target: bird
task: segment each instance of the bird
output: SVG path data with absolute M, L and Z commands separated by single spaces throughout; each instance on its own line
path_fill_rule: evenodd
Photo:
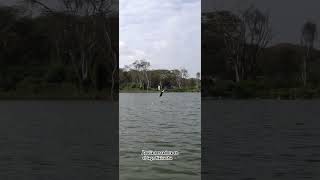
M 159 97 L 161 97 L 165 90 L 163 89 L 161 92 Z

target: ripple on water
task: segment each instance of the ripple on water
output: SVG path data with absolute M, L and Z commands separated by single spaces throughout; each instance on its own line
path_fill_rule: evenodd
M 127 94 L 120 94 L 120 129 L 127 132 L 120 132 L 120 180 L 133 179 L 173 179 L 177 180 L 181 179 L 185 180 L 189 179 L 194 180 L 200 179 L 201 149 L 201 139 L 200 99 L 200 93 L 169 93 L 159 99 L 158 94 Z M 179 151 L 179 156 L 172 161 L 154 161 L 150 162 L 141 160 L 141 149 L 146 150 L 168 150 Z M 126 149 L 131 149 L 127 153 Z

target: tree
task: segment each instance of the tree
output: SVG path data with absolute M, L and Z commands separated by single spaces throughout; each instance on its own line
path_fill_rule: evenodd
M 230 13 L 224 13 L 224 23 L 222 26 L 224 34 L 224 40 L 226 48 L 227 49 L 231 65 L 234 71 L 235 75 L 235 81 L 238 82 L 244 78 L 245 72 L 245 65 L 243 61 L 245 60 L 243 56 L 244 56 L 245 44 L 246 44 L 245 39 L 245 25 L 242 19 Z M 221 21 L 219 24 L 221 25 Z
M 244 57 L 245 55 L 245 64 L 248 77 L 246 78 L 251 78 L 255 79 L 255 78 L 257 71 L 258 66 L 257 65 L 257 59 L 261 54 L 262 52 L 271 40 L 272 38 L 271 30 L 270 19 L 268 14 L 262 12 L 253 6 L 249 8 L 242 14 L 242 18 L 245 28 L 245 41 L 246 51 Z
M 118 73 L 117 74 L 118 66 L 118 39 L 117 37 L 118 29 L 115 30 L 109 26 L 113 24 L 112 19 L 114 15 L 113 2 L 112 0 L 58 0 L 62 8 L 59 10 L 52 8 L 46 4 L 46 1 L 40 0 L 25 0 L 25 2 L 39 8 L 43 14 L 59 19 L 58 27 L 51 33 L 52 44 L 56 44 L 56 50 L 55 55 L 57 59 L 66 55 L 73 65 L 74 70 L 78 78 L 80 90 L 82 90 L 84 85 L 90 83 L 96 86 L 99 78 L 95 76 L 94 69 L 103 69 L 110 72 L 108 77 L 111 77 L 111 83 L 110 94 L 112 98 L 117 95 L 118 87 L 115 86 Z M 105 66 L 102 68 L 97 68 L 97 66 Z M 118 27 L 116 23 L 114 27 Z
M 311 57 L 311 50 L 313 49 L 314 43 L 317 33 L 317 27 L 315 23 L 308 21 L 303 25 L 301 35 L 301 44 L 304 49 L 304 54 L 302 64 L 302 68 L 301 77 L 303 85 L 306 86 L 307 82 L 307 64 Z
M 185 79 L 188 78 L 189 74 L 188 75 L 188 70 L 184 68 L 183 67 L 180 71 L 183 79 L 184 77 Z
M 147 92 L 150 87 L 150 80 L 148 76 L 148 72 L 150 65 L 150 63 L 144 60 L 141 60 L 140 62 L 142 71 L 146 79 L 147 83 Z
M 19 18 L 19 10 L 15 8 L 11 7 L 2 7 L 1 5 L 0 10 L 0 45 L 1 49 L 4 49 L 6 46 L 9 40 L 10 39 L 8 39 L 10 35 L 9 33 L 11 29 L 12 28 L 13 28 L 16 23 L 18 18 Z
M 132 66 L 133 66 L 137 73 L 137 79 L 139 86 L 140 90 L 142 88 L 143 84 L 143 77 L 141 75 L 142 65 L 139 60 L 135 60 L 137 61 L 133 62 Z
M 228 77 L 229 79 L 229 68 L 227 62 L 229 59 L 229 53 L 226 49 L 225 33 L 227 28 L 231 26 L 228 25 L 228 19 L 233 16 L 230 12 L 226 11 L 215 11 L 211 12 L 202 13 L 201 27 L 201 36 L 202 56 L 201 54 L 203 74 L 204 79 L 220 79 Z
M 257 59 L 265 48 L 271 39 L 271 28 L 268 14 L 264 14 L 254 7 L 250 7 L 242 13 L 238 15 L 227 11 L 218 11 L 211 13 L 207 13 L 203 18 L 203 37 L 205 37 L 202 41 L 203 44 L 205 64 L 211 61 L 220 59 L 225 62 L 222 64 L 214 63 L 216 68 L 219 64 L 219 69 L 228 68 L 223 70 L 226 75 L 229 70 L 233 71 L 235 81 L 238 82 L 250 78 L 255 78 L 258 67 L 257 64 Z M 214 57 L 208 58 L 206 54 L 213 54 Z M 210 71 L 208 69 L 204 72 Z M 210 46 L 210 49 L 206 48 Z
M 201 76 L 200 72 L 197 72 L 196 75 L 197 83 L 197 87 L 200 88 L 200 80 Z
M 181 72 L 181 76 L 183 80 L 184 86 L 186 86 L 186 80 L 189 76 L 187 69 L 183 68 L 179 71 Z
M 177 84 L 179 88 L 181 88 L 182 74 L 180 70 L 176 69 L 174 70 L 172 70 L 172 72 L 174 75 L 176 80 L 176 84 Z
M 133 64 L 129 65 L 133 68 L 127 68 L 130 66 L 124 66 L 124 68 L 120 68 L 119 75 L 120 89 L 126 88 L 131 89 L 139 87 L 141 82 L 144 88 L 145 86 L 145 90 L 153 89 L 157 89 L 158 85 L 160 84 L 162 88 L 169 89 L 179 89 L 182 90 L 178 87 L 177 76 L 182 76 L 179 78 L 183 83 L 184 88 L 188 89 L 193 89 L 200 81 L 200 73 L 198 73 L 198 79 L 194 78 L 188 78 L 188 73 L 186 69 L 182 69 L 182 74 L 180 70 L 174 69 L 175 70 L 157 69 L 153 70 L 149 69 L 150 63 L 144 60 L 136 60 Z

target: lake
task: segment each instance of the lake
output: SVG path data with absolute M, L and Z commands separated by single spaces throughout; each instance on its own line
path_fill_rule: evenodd
M 201 98 L 200 93 L 165 93 L 161 98 L 158 93 L 120 93 L 119 99 L 120 137 L 120 180 L 151 180 L 168 180 L 172 179 L 177 180 L 196 180 L 201 178 L 201 110 Z M 168 151 L 178 151 L 179 155 L 174 159 L 170 161 L 142 161 L 141 150 Z
M 236 179 L 247 180 L 252 180 L 256 179 L 263 180 L 283 180 L 320 179 L 320 100 L 246 100 L 202 100 L 202 164 L 202 180 L 232 180 Z
M 118 179 L 118 103 L 114 103 L 102 101 L 21 101 L 13 100 L 15 101 L 0 101 L 0 179 L 19 180 L 50 180 L 59 180 L 64 179 L 73 180 L 93 180 Z

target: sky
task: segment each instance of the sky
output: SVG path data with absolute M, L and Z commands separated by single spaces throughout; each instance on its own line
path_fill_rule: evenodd
M 320 0 L 202 0 L 202 11 L 223 10 L 230 10 L 234 12 L 238 12 L 250 6 L 251 4 L 255 6 L 264 12 L 268 12 L 270 14 L 272 29 L 273 39 L 272 44 L 287 42 L 297 44 L 300 42 L 300 37 L 302 26 L 308 19 L 316 23 L 318 27 L 318 32 L 320 32 L 320 13 L 319 9 L 320 5 Z M 320 44 L 318 40 L 315 45 L 318 49 Z
M 200 71 L 201 63 L 200 28 L 201 12 L 216 10 L 230 10 L 237 12 L 253 4 L 264 12 L 268 11 L 270 15 L 272 24 L 273 43 L 289 42 L 292 43 L 299 43 L 302 25 L 308 20 L 312 20 L 317 23 L 320 35 L 320 0 L 221 0 L 193 0 L 119 0 L 120 38 L 120 67 L 126 64 L 130 64 L 136 59 L 143 58 L 151 62 L 152 68 L 178 68 L 185 67 L 190 71 L 190 75 Z M 12 4 L 17 0 L 0 0 L 0 4 Z M 318 40 L 315 45 L 319 49 L 320 45 Z M 52 3 L 58 0 L 45 0 Z
M 197 72 L 201 72 L 201 0 L 119 0 L 119 13 L 120 35 L 119 39 L 120 67 L 131 64 L 136 60 L 140 59 L 144 59 L 150 62 L 151 66 L 151 69 L 178 69 L 185 68 L 189 71 L 189 75 L 194 77 Z

